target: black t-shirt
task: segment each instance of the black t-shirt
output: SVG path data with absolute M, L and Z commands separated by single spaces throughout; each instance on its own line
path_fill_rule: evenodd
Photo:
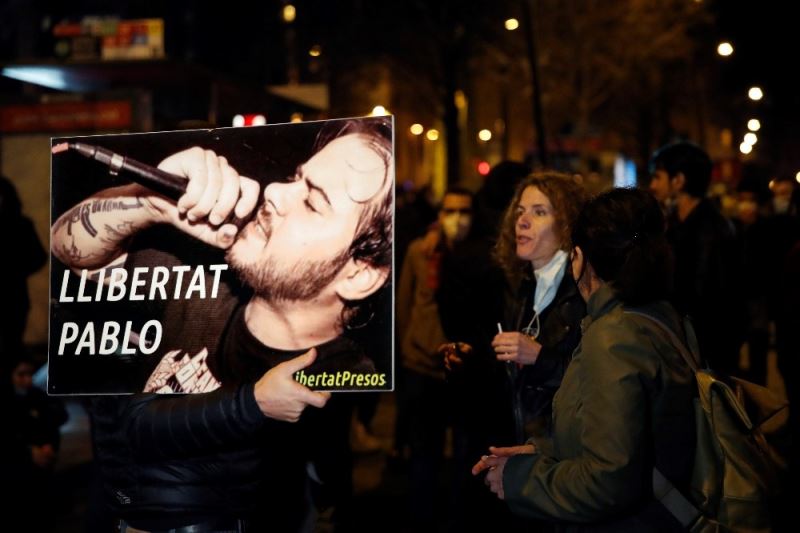
M 306 353 L 309 349 L 293 350 L 281 350 L 264 345 L 249 330 L 245 321 L 245 305 L 241 304 L 233 312 L 225 330 L 219 346 L 220 357 L 213 366 L 214 374 L 224 383 L 232 380 L 236 382 L 253 382 L 259 379 L 265 371 L 281 363 Z M 366 373 L 375 372 L 373 364 L 363 353 L 359 346 L 345 337 L 339 336 L 316 347 L 317 359 L 309 370 L 318 373 L 326 372 L 330 373 L 346 369 L 355 373 Z

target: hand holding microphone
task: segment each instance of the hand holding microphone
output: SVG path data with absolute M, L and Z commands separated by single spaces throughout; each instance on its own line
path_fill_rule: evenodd
M 100 147 L 81 143 L 62 143 L 51 148 L 54 154 L 73 150 L 88 158 L 94 159 L 108 166 L 112 174 L 122 173 L 148 190 L 159 194 L 141 198 L 148 203 L 159 221 L 168 222 L 201 240 L 216 247 L 227 248 L 233 243 L 236 235 L 254 213 L 260 194 L 260 186 L 255 180 L 239 175 L 223 156 L 219 156 L 212 151 L 194 147 L 177 153 L 167 158 L 156 168 Z

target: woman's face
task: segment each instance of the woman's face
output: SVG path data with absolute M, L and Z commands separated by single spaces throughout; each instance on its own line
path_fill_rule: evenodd
M 548 197 L 535 186 L 531 186 L 524 189 L 517 207 L 517 218 L 515 230 L 516 236 L 516 254 L 519 259 L 532 262 L 534 269 L 542 267 L 550 261 L 560 246 L 555 229 L 555 220 L 554 209 Z

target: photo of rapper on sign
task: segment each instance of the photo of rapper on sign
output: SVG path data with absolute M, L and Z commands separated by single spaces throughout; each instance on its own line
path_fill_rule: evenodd
M 393 382 L 391 266 L 392 262 L 394 167 L 392 117 L 375 117 L 255 127 L 52 139 L 51 306 L 48 391 L 54 394 L 133 393 L 137 392 L 182 393 L 208 392 L 228 383 L 254 382 L 273 366 L 310 352 L 314 362 L 294 374 L 295 380 L 313 390 L 392 390 Z

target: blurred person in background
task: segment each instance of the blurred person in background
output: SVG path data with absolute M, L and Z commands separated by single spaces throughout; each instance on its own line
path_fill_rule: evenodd
M 68 419 L 67 411 L 60 400 L 35 387 L 32 378 L 36 368 L 35 362 L 26 353 L 19 351 L 11 365 L 11 373 L 6 373 L 3 391 L 2 411 L 10 432 L 3 437 L 0 452 L 9 506 L 22 522 L 26 531 L 47 531 L 54 526 L 58 503 L 65 499 L 55 491 L 53 474 L 60 446 L 60 428 Z
M 488 247 L 483 239 L 476 237 L 476 229 L 473 223 L 473 195 L 466 189 L 454 187 L 446 191 L 438 212 L 437 224 L 428 234 L 413 241 L 406 254 L 397 291 L 397 326 L 401 336 L 401 363 L 403 367 L 403 387 L 397 390 L 398 402 L 405 406 L 408 428 L 412 520 L 416 528 L 435 528 L 437 503 L 434 496 L 439 472 L 442 466 L 447 427 L 455 423 L 454 433 L 456 462 L 465 461 L 462 450 L 464 445 L 463 418 L 458 414 L 465 412 L 464 406 L 450 394 L 445 382 L 444 362 L 439 351 L 440 346 L 460 338 L 468 340 L 481 337 L 481 326 L 474 305 L 489 313 L 487 298 L 494 297 L 487 287 L 491 286 L 491 266 L 488 260 Z M 453 502 L 460 499 L 461 482 L 453 482 L 450 495 Z M 488 337 L 487 328 L 484 323 L 484 337 Z M 463 334 L 469 332 L 467 337 L 450 336 Z
M 774 284 L 775 271 L 779 266 L 775 260 L 769 217 L 764 215 L 764 188 L 761 180 L 751 176 L 746 176 L 740 181 L 737 192 L 737 204 L 736 215 L 733 219 L 743 258 L 743 282 L 741 286 L 741 294 L 745 301 L 747 312 L 747 327 L 746 342 L 749 362 L 748 379 L 761 385 L 766 385 L 767 355 L 769 348 L 769 318 L 768 305 L 770 286 Z
M 732 223 L 721 215 L 714 203 L 706 197 L 711 178 L 712 162 L 704 150 L 691 142 L 678 142 L 663 147 L 656 151 L 650 162 L 651 180 L 649 190 L 667 211 L 667 237 L 675 257 L 674 304 L 679 313 L 690 316 L 696 329 L 700 350 L 713 369 L 724 374 L 739 375 L 739 354 L 747 327 L 747 312 L 741 284 L 748 282 L 742 276 L 743 268 L 740 250 Z
M 10 179 L 5 176 L 0 176 L 0 228 L 2 226 L 6 249 L 14 253 L 13 260 L 4 260 L 0 266 L 0 300 L 8 311 L 0 324 L 0 358 L 3 370 L 7 370 L 11 358 L 16 357 L 21 349 L 30 306 L 27 278 L 45 265 L 47 261 L 47 254 L 34 228 L 32 221 L 22 213 L 22 206 L 16 189 Z

